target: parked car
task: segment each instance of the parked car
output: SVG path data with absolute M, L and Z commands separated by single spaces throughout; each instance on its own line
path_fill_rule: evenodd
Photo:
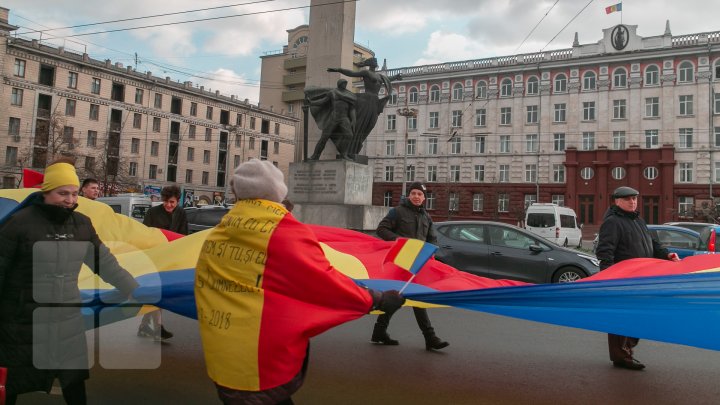
M 188 222 L 188 233 L 192 234 L 196 232 L 211 228 L 218 224 L 222 218 L 230 209 L 230 207 L 220 206 L 205 206 L 200 208 L 194 207 L 190 207 L 184 208 L 185 210 Z
M 599 263 L 595 257 L 557 245 L 518 227 L 499 222 L 483 221 L 451 221 L 435 223 L 438 236 L 439 249 L 436 255 L 437 259 L 460 270 L 481 276 L 496 279 L 509 279 L 533 283 L 570 282 L 595 274 L 599 271 Z
M 551 203 L 533 203 L 528 208 L 526 212 L 525 223 L 525 229 L 532 233 L 542 237 L 564 247 L 573 246 L 581 247 L 582 243 L 582 226 L 577 224 L 577 220 L 576 213 L 570 208 Z
M 106 197 L 100 197 L 95 200 L 104 203 L 108 205 L 117 213 L 128 216 L 139 221 L 143 221 L 146 212 L 151 206 L 152 202 L 150 198 L 144 194 L 131 193 L 127 194 L 120 194 L 116 196 Z
M 685 228 L 690 229 L 699 233 L 703 230 L 709 226 L 713 226 L 717 224 L 710 223 L 690 222 L 667 222 L 663 225 L 668 225 L 677 226 Z
M 663 224 L 664 225 L 649 224 L 648 228 L 651 234 L 660 244 L 671 252 L 677 253 L 681 259 L 685 257 L 701 253 L 702 252 L 698 252 L 701 244 L 700 233 L 688 228 Z M 600 236 L 596 233 L 593 242 L 593 251 L 595 253 Z
M 703 229 L 700 233 L 699 240 L 700 240 L 698 250 L 695 254 L 699 254 L 716 253 L 720 252 L 720 236 L 717 235 L 720 234 L 720 225 L 712 225 Z

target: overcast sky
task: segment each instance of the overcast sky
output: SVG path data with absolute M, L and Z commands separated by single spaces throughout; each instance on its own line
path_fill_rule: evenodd
M 29 30 L 64 27 L 212 7 L 235 6 L 184 14 L 52 31 L 41 34 L 44 40 L 51 36 L 63 37 L 49 41 L 80 52 L 87 51 L 91 57 L 134 65 L 137 52 L 137 69 L 182 81 L 189 80 L 227 95 L 234 94 L 257 103 L 260 77 L 260 56 L 266 52 L 279 51 L 287 41 L 286 30 L 308 22 L 308 0 L 130 0 L 95 2 L 84 0 L 5 0 L 0 5 L 10 9 L 10 23 L 21 27 L 17 32 L 26 38 L 40 38 Z M 720 2 L 704 0 L 632 0 L 623 2 L 623 13 L 605 14 L 605 7 L 616 4 L 615 0 L 405 0 L 358 0 L 355 41 L 375 51 L 380 63 L 385 58 L 389 68 L 526 53 L 571 47 L 574 34 L 578 31 L 580 43 L 594 43 L 601 39 L 602 29 L 621 23 L 637 25 L 639 36 L 661 35 L 669 18 L 673 35 L 720 31 Z M 65 36 L 123 28 L 234 15 L 251 14 L 200 22 L 74 37 Z

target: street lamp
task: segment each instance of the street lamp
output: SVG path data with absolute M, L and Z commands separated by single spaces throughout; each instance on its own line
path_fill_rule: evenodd
M 406 121 L 404 139 L 404 152 L 403 169 L 404 171 L 403 176 L 402 193 L 401 198 L 406 195 L 407 180 L 407 176 L 408 168 L 407 170 L 408 140 L 408 126 L 409 118 L 413 117 L 413 118 L 417 117 L 418 110 L 414 108 L 409 108 L 406 106 L 400 109 L 397 109 L 397 113 L 401 116 L 405 117 Z

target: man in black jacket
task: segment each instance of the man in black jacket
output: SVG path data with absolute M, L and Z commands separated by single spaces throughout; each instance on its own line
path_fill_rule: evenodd
M 397 207 L 392 208 L 379 224 L 377 230 L 378 236 L 384 240 L 389 241 L 395 240 L 399 237 L 404 237 L 417 239 L 432 243 L 437 243 L 431 219 L 424 206 L 426 188 L 421 182 L 415 182 L 410 185 L 407 198 Z M 416 320 L 424 336 L 426 344 L 426 350 L 437 350 L 447 347 L 449 343 L 438 338 L 435 334 L 434 329 L 431 324 L 426 309 L 413 307 Z M 399 345 L 398 341 L 390 338 L 387 330 L 392 314 L 386 314 L 379 315 L 373 331 L 371 342 L 387 345 Z
M 629 187 L 619 187 L 613 192 L 614 205 L 610 206 L 606 212 L 600 229 L 596 255 L 600 262 L 601 271 L 621 261 L 634 258 L 655 258 L 678 261 L 678 256 L 674 253 L 670 253 L 652 238 L 644 220 L 640 218 L 637 209 L 639 191 Z M 638 338 L 629 337 L 612 334 L 608 334 L 608 345 L 610 358 L 614 366 L 634 370 L 643 370 L 646 366 L 633 357 L 633 349 L 639 342 Z

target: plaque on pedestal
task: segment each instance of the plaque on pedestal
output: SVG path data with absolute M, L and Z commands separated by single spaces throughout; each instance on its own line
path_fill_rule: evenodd
M 311 161 L 290 163 L 290 168 L 288 197 L 294 204 L 331 204 L 354 205 L 372 205 L 372 178 L 369 166 L 346 160 L 332 160 L 330 161 Z

